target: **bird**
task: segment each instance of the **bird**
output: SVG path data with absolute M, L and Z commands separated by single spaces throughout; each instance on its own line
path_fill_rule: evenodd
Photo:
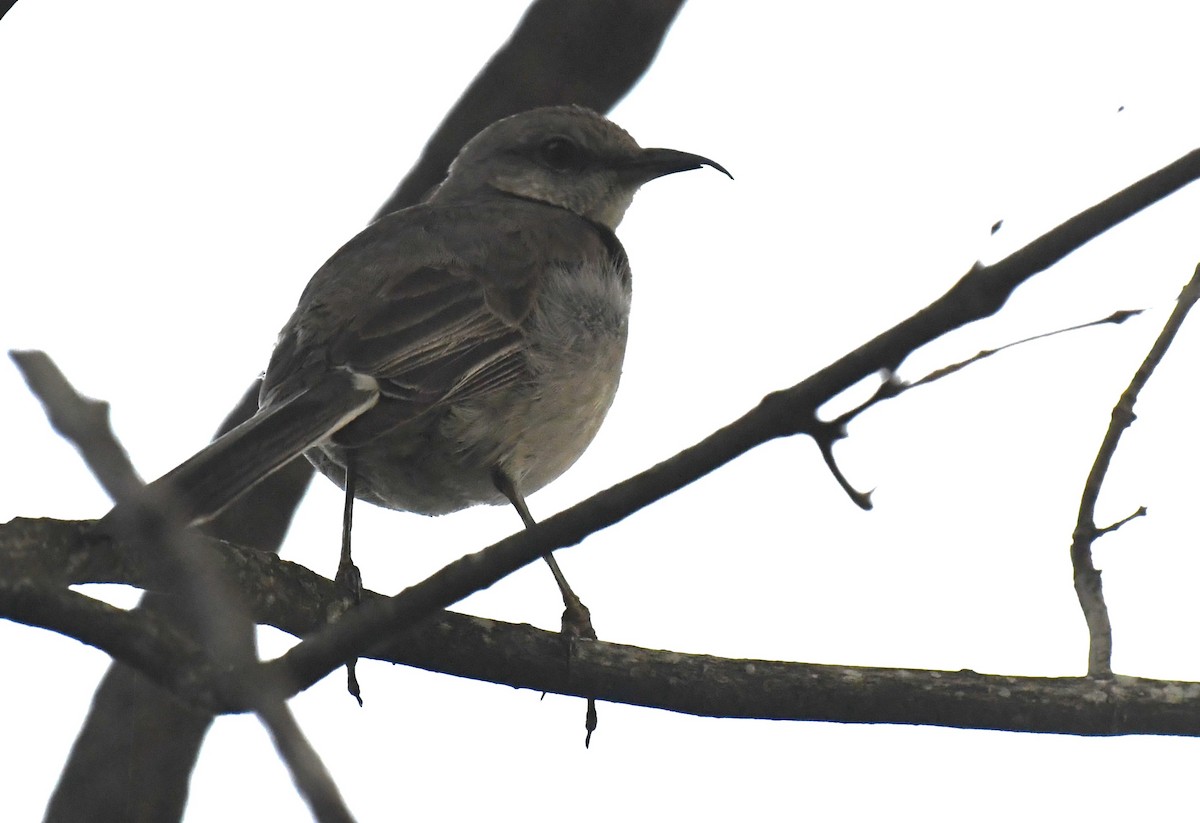
M 423 515 L 442 515 L 480 504 L 513 504 L 526 527 L 535 523 L 524 499 L 561 475 L 591 444 L 616 395 L 626 348 L 631 296 L 630 262 L 615 232 L 640 185 L 662 176 L 707 167 L 730 174 L 707 157 L 669 149 L 644 148 L 610 119 L 579 105 L 536 108 L 496 121 L 464 145 L 441 182 L 421 203 L 382 216 L 335 252 L 311 279 L 279 336 L 264 375 L 256 414 L 147 487 L 185 525 L 201 525 L 300 453 L 347 493 L 340 580 L 352 588 L 362 582 L 349 556 L 349 525 L 354 499 Z M 586 609 L 567 584 L 552 556 L 546 555 L 567 607 L 563 628 L 595 638 Z

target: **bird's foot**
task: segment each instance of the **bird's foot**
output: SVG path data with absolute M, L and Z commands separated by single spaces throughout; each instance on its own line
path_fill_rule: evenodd
M 561 618 L 561 633 L 573 638 L 597 639 L 597 635 L 592 625 L 590 611 L 577 597 L 567 603 Z
M 590 611 L 576 596 L 565 600 L 566 604 L 561 621 L 561 633 L 570 639 L 573 653 L 573 642 L 575 638 L 582 638 L 596 641 L 597 636 L 591 621 Z M 598 717 L 595 699 L 588 697 L 585 719 L 585 748 L 590 747 L 590 740 L 598 724 Z
M 335 575 L 334 582 L 344 590 L 345 595 L 333 619 L 335 619 L 355 607 L 361 602 L 363 589 L 360 569 L 352 562 L 344 557 Z M 357 679 L 356 672 L 357 657 L 346 662 L 347 680 L 347 690 L 356 700 L 361 708 L 363 704 L 360 686 Z

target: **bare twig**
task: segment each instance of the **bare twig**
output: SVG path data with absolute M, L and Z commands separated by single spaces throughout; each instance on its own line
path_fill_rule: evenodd
M 1119 310 L 1104 318 L 1042 333 L 1001 345 L 993 349 L 983 350 L 964 360 L 941 368 L 905 386 L 903 390 L 914 388 L 928 384 L 957 372 L 975 363 L 1011 348 L 1063 334 L 1103 325 L 1118 325 L 1142 313 L 1141 309 L 1134 310 Z
M 1175 307 L 1144 361 L 1139 367 L 1112 412 L 1111 420 L 1085 484 L 1070 550 L 1075 588 L 1089 630 L 1088 674 L 1093 677 L 1111 677 L 1112 634 L 1110 622 L 1102 591 L 1101 575 L 1093 563 L 1091 546 L 1098 537 L 1145 513 L 1144 506 L 1130 516 L 1102 529 L 1095 525 L 1095 509 L 1105 477 L 1123 432 L 1135 419 L 1133 408 L 1140 392 L 1165 354 L 1189 312 L 1200 296 L 1200 264 L 1180 294 Z
M 1123 518 L 1107 526 L 1097 530 L 1097 536 L 1109 533 L 1119 529 L 1129 522 L 1139 517 L 1147 515 L 1147 508 L 1144 506 L 1140 506 L 1137 510 Z
M 837 441 L 846 437 L 846 421 L 840 418 L 832 422 L 814 430 L 812 434 L 827 467 L 838 484 L 857 506 L 865 511 L 873 509 L 872 492 L 864 492 L 855 488 L 838 465 L 833 452 L 833 446 Z
M 896 397 L 912 389 L 930 384 L 960 371 L 971 365 L 1011 348 L 1055 336 L 1101 325 L 1120 324 L 1131 318 L 1141 314 L 1143 310 L 1132 310 L 1119 310 L 1104 318 L 1042 333 L 1001 345 L 995 348 L 982 350 L 968 358 L 934 370 L 923 377 L 911 382 L 901 380 L 893 372 L 887 372 L 886 377 L 872 396 L 859 405 L 845 412 L 829 424 L 843 429 L 863 412 L 882 401 Z

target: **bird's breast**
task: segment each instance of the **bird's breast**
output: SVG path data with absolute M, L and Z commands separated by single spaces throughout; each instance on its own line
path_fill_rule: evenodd
M 548 272 L 528 324 L 527 378 L 505 389 L 506 399 L 498 403 L 497 398 L 459 410 L 450 425 L 467 424 L 453 435 L 463 443 L 490 442 L 491 454 L 481 456 L 511 476 L 523 494 L 530 494 L 558 477 L 578 459 L 596 435 L 614 399 L 620 379 L 627 339 L 630 304 L 629 274 L 625 262 L 607 259 L 592 266 L 558 267 Z

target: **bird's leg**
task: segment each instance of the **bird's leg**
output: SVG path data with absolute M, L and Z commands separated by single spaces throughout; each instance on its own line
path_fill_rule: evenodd
M 591 639 L 598 639 L 591 623 L 590 612 L 570 586 L 552 554 L 547 554 L 542 557 L 549 566 L 563 598 L 564 608 L 561 623 L 561 630 L 564 634 Z M 498 490 L 507 497 L 516 509 L 527 529 L 536 524 L 521 494 L 510 477 L 498 468 L 493 474 L 493 479 Z
M 547 563 L 563 597 L 564 605 L 564 611 L 561 620 L 561 632 L 594 640 L 598 638 L 591 623 L 590 611 L 575 593 L 569 584 L 552 554 L 547 554 L 542 557 Z
M 549 566 L 563 598 L 564 610 L 561 620 L 561 632 L 569 638 L 581 637 L 593 640 L 598 639 L 591 622 L 590 612 L 570 586 L 552 554 L 548 553 L 542 556 Z M 510 477 L 498 468 L 493 471 L 493 480 L 497 488 L 515 507 L 527 529 L 536 524 L 521 494 Z M 589 746 L 591 737 L 598 724 L 598 717 L 594 698 L 587 697 L 585 748 Z
M 353 562 L 351 556 L 351 537 L 356 478 L 356 473 L 353 459 L 348 459 L 345 474 L 345 496 L 340 560 L 334 581 L 348 591 L 351 608 L 361 603 L 362 583 L 360 570 Z M 362 705 L 361 691 L 356 675 L 356 657 L 346 661 L 348 692 Z

